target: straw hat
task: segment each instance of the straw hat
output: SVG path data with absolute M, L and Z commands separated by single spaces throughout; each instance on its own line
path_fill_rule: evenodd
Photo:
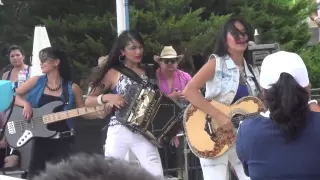
M 160 59 L 168 59 L 177 58 L 179 62 L 181 60 L 183 60 L 181 59 L 185 56 L 183 55 L 177 55 L 177 53 L 173 48 L 172 46 L 165 46 L 163 50 L 161 52 L 160 56 L 155 55 L 154 58 L 154 59 L 157 63 Z

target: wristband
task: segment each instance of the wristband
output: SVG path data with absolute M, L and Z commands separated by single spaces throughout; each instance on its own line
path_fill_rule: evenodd
M 102 100 L 104 94 L 102 94 L 97 97 L 97 101 L 99 105 L 103 105 L 104 104 Z
M 313 104 L 313 103 L 318 104 L 318 101 L 316 100 L 310 100 L 309 102 L 308 100 L 308 105 Z

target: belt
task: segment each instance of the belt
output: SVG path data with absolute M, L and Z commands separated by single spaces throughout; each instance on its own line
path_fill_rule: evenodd
M 54 139 L 59 139 L 69 137 L 74 136 L 74 129 L 69 130 L 71 131 L 58 132 L 54 137 L 51 138 Z

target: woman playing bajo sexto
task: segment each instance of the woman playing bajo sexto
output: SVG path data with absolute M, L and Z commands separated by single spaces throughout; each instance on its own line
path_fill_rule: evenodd
M 231 121 L 231 119 L 208 102 L 205 98 L 217 100 L 227 105 L 230 105 L 241 98 L 249 95 L 253 96 L 257 96 L 259 92 L 259 86 L 257 81 L 259 78 L 259 73 L 257 68 L 249 64 L 244 58 L 244 54 L 248 46 L 248 42 L 253 36 L 252 30 L 246 22 L 239 18 L 232 17 L 221 28 L 217 34 L 214 52 L 209 58 L 208 62 L 203 66 L 187 85 L 183 93 L 188 101 L 199 109 L 213 118 L 220 127 L 233 133 L 233 127 Z M 204 180 L 210 180 L 214 179 L 219 180 L 225 180 L 227 175 L 228 162 L 230 162 L 240 180 L 250 179 L 244 174 L 242 165 L 237 156 L 235 151 L 235 147 L 233 146 L 223 155 L 213 159 L 200 158 L 201 167 L 203 172 Z M 200 90 L 206 83 L 206 88 L 205 97 L 201 94 Z
M 84 107 L 84 103 L 81 90 L 78 85 L 72 83 L 71 78 L 70 67 L 66 53 L 56 48 L 48 47 L 40 51 L 39 56 L 41 63 L 42 76 L 34 76 L 21 85 L 16 91 L 17 94 L 15 103 L 23 108 L 23 114 L 26 120 L 32 120 L 33 116 L 32 108 L 38 108 L 54 101 L 68 102 L 63 106 L 55 110 L 58 111 L 69 110 L 76 107 L 79 108 Z M 52 123 L 47 125 L 48 129 L 59 133 L 53 138 L 34 138 L 30 163 L 28 170 L 28 179 L 30 179 L 45 169 L 46 162 L 51 161 L 56 162 L 67 156 L 72 152 L 71 148 L 73 144 L 72 119 L 67 119 L 69 120 Z M 96 114 L 93 114 L 87 118 L 96 118 Z M 111 111 L 111 105 L 110 107 L 106 112 L 107 113 Z M 21 98 L 26 95 L 26 99 Z
M 95 106 L 98 104 L 109 102 L 117 108 L 123 108 L 126 103 L 132 103 L 130 102 L 125 102 L 122 96 L 126 95 L 128 87 L 136 82 L 115 69 L 118 67 L 123 67 L 123 65 L 132 70 L 144 80 L 148 79 L 148 75 L 145 67 L 141 63 L 143 55 L 143 47 L 144 43 L 140 34 L 132 31 L 124 31 L 119 36 L 114 43 L 110 53 L 108 57 L 108 61 L 104 64 L 100 75 L 95 79 L 91 85 L 93 90 L 89 94 L 86 100 L 86 105 L 91 106 Z M 120 159 L 124 159 L 129 150 L 133 152 L 139 161 L 141 166 L 147 170 L 147 171 L 156 176 L 163 177 L 163 173 L 160 156 L 157 147 L 152 144 L 144 137 L 140 134 L 130 130 L 128 127 L 120 123 L 115 116 L 112 116 L 109 124 L 105 146 L 105 157 L 112 157 Z M 108 90 L 113 94 L 102 94 Z

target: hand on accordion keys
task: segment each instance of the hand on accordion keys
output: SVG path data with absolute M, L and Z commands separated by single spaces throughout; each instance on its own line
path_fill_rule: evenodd
M 107 103 L 103 105 L 103 107 L 101 111 L 97 111 L 97 117 L 101 119 L 103 119 L 109 114 L 112 112 L 113 106 L 111 103 Z
M 180 90 L 176 89 L 172 92 L 172 93 L 168 95 L 170 97 L 177 100 L 180 100 L 185 98 Z
M 114 106 L 119 109 L 123 107 L 127 102 L 125 101 L 123 97 L 124 97 L 124 96 L 116 94 L 110 94 L 106 95 L 102 98 L 105 98 L 103 102 L 107 102 L 111 104 L 113 105 L 111 106 Z

